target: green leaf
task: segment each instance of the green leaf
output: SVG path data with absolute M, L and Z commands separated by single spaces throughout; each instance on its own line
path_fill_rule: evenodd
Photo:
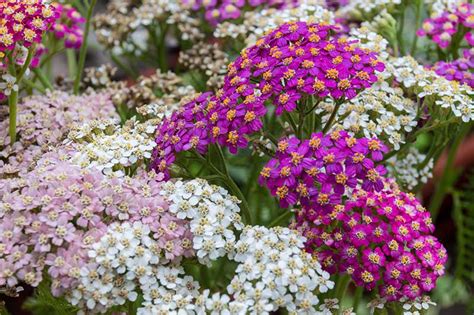
M 76 314 L 79 310 L 78 308 L 71 305 L 63 298 L 54 297 L 51 293 L 51 281 L 44 281 L 36 288 L 34 296 L 30 298 L 25 302 L 24 307 L 25 309 L 30 311 L 33 315 L 57 315 Z
M 454 191 L 453 195 L 454 205 L 453 218 L 457 228 L 457 253 L 456 257 L 455 274 L 456 278 L 462 281 L 466 286 L 472 290 L 474 290 L 474 264 L 472 264 L 474 257 L 474 176 L 470 175 L 468 177 L 470 181 L 466 186 Z

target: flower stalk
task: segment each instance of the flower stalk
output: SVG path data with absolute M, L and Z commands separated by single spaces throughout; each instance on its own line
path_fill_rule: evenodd
M 82 77 L 83 72 L 85 65 L 86 58 L 88 46 L 88 35 L 91 29 L 92 15 L 97 2 L 97 0 L 91 0 L 87 7 L 87 13 L 85 27 L 85 33 L 84 40 L 81 47 L 79 55 L 79 59 L 78 66 L 74 83 L 73 93 L 77 95 L 79 92 L 80 84 Z

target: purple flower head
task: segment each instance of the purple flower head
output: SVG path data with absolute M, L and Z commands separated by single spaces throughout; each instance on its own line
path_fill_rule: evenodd
M 470 87 L 474 87 L 474 76 L 472 73 L 474 66 L 474 56 L 473 52 L 470 48 L 469 50 L 464 50 L 463 57 L 449 62 L 440 61 L 433 65 L 433 69 L 438 75 L 442 76 L 451 81 L 457 81 L 462 84 L 466 84 L 470 86 Z
M 84 35 L 82 30 L 82 26 L 85 22 L 85 18 L 81 16 L 79 12 L 76 9 L 69 5 L 62 5 L 58 4 L 57 7 L 60 13 L 60 17 L 55 23 L 52 28 L 57 39 L 64 39 L 64 43 L 66 48 L 78 49 L 82 46 L 83 40 Z
M 28 1 L 18 0 L 13 0 L 9 1 L 2 1 L 0 4 L 0 21 L 3 21 L 0 25 L 0 51 L 12 51 L 17 44 L 28 48 L 33 44 L 41 42 L 45 31 L 48 31 L 60 14 L 55 5 L 51 5 L 41 0 Z
M 470 3 L 461 3 L 456 8 L 444 12 L 438 16 L 426 19 L 423 23 L 422 28 L 417 31 L 417 36 L 427 36 L 437 44 L 441 48 L 446 48 L 451 45 L 452 40 L 455 36 L 455 34 L 459 32 L 461 27 L 463 26 L 469 30 L 466 36 L 466 40 L 472 47 L 471 36 L 471 30 L 474 29 L 474 5 Z
M 308 251 L 316 255 L 323 265 L 330 263 L 329 273 L 348 273 L 357 285 L 369 290 L 377 290 L 378 294 L 390 301 L 399 300 L 404 297 L 412 300 L 433 289 L 438 277 L 443 274 L 447 256 L 445 249 L 432 234 L 434 227 L 427 211 L 414 196 L 403 192 L 391 180 L 385 180 L 382 191 L 368 191 L 358 188 L 354 189 L 350 198 L 343 204 L 333 205 L 331 210 L 303 206 L 293 225 L 307 237 L 306 247 Z
M 260 182 L 269 188 L 272 195 L 277 196 L 282 207 L 292 206 L 301 203 L 307 207 L 328 208 L 340 203 L 342 196 L 359 185 L 369 190 L 381 190 L 383 187 L 382 176 L 387 172 L 382 165 L 374 166 L 377 160 L 381 160 L 386 147 L 376 139 L 368 139 L 364 138 L 358 139 L 351 137 L 344 131 L 336 131 L 328 135 L 317 133 L 313 134 L 310 140 L 300 140 L 294 137 L 280 140 L 275 158 L 269 161 L 260 173 Z M 365 159 L 370 162 L 356 164 L 353 162 Z M 375 142 L 377 146 L 367 146 L 368 142 Z

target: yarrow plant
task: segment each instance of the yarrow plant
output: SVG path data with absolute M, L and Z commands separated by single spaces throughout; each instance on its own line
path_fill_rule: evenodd
M 306 245 L 309 250 L 316 253 L 325 268 L 332 273 L 338 272 L 347 273 L 358 286 L 362 286 L 368 290 L 376 290 L 380 296 L 390 302 L 405 298 L 413 300 L 432 290 L 438 277 L 444 274 L 444 267 L 447 257 L 446 250 L 432 234 L 434 229 L 430 215 L 414 196 L 401 192 L 394 183 L 387 181 L 383 190 L 373 193 L 362 189 L 356 189 L 349 200 L 343 205 L 336 205 L 325 211 L 316 210 L 304 207 L 297 217 L 295 225 L 308 239 Z
M 39 315 L 62 314 L 169 314 L 173 315 L 312 314 L 408 314 L 434 313 L 450 304 L 464 304 L 462 292 L 472 289 L 472 203 L 473 187 L 467 166 L 461 172 L 457 166 L 469 159 L 459 154 L 469 153 L 470 133 L 474 117 L 472 70 L 472 3 L 455 0 L 268 0 L 112 0 L 104 4 L 96 0 L 25 1 L 7 0 L 0 3 L 0 106 L 0 139 L 0 313 L 16 313 L 18 307 Z
M 285 24 L 260 40 L 253 46 L 243 51 L 240 57 L 229 65 L 227 75 L 224 80 L 224 87 L 214 95 L 204 93 L 188 104 L 168 120 L 159 126 L 155 156 L 154 167 L 164 172 L 175 159 L 175 153 L 194 149 L 203 154 L 208 143 L 217 143 L 221 146 L 229 148 L 230 152 L 236 153 L 238 148 L 245 148 L 248 144 L 247 136 L 261 130 L 263 126 L 262 117 L 267 113 L 266 102 L 271 101 L 275 106 L 276 115 L 296 111 L 298 102 L 305 102 L 313 97 L 320 99 L 330 96 L 339 102 L 356 96 L 357 92 L 368 87 L 377 80 L 376 71 L 382 71 L 384 67 L 375 54 L 361 49 L 346 40 L 330 36 L 336 28 L 328 25 L 297 22 Z

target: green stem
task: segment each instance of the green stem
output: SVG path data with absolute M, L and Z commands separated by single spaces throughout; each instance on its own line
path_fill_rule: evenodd
M 288 121 L 290 124 L 292 128 L 294 133 L 296 134 L 298 129 L 297 126 L 297 125 L 294 119 L 291 115 L 291 113 L 286 112 L 285 111 L 284 116 L 286 116 Z
M 279 224 L 283 223 L 287 223 L 287 220 L 293 216 L 293 212 L 289 211 L 291 210 L 286 210 L 279 216 L 272 221 L 269 225 L 269 227 L 272 227 L 279 226 Z
M 417 0 L 416 2 L 415 15 L 416 22 L 415 29 L 415 33 L 410 52 L 412 56 L 415 56 L 417 49 L 418 40 L 418 36 L 416 32 L 421 26 L 422 18 L 421 11 L 422 13 L 423 4 L 424 4 L 422 0 Z
M 357 314 L 358 308 L 362 298 L 363 292 L 363 287 L 361 287 L 357 286 L 354 295 L 353 310 L 353 312 Z
M 397 41 L 399 44 L 399 50 L 401 55 L 405 55 L 405 52 L 403 40 L 403 35 L 405 23 L 405 15 L 406 7 L 404 3 L 403 3 L 401 7 L 402 12 L 401 10 L 399 25 L 399 29 L 397 33 Z
M 240 199 L 241 203 L 241 208 L 243 215 L 244 223 L 251 224 L 252 222 L 250 211 L 248 204 L 244 195 L 238 186 L 232 178 L 228 172 L 223 172 L 212 163 L 212 161 L 209 161 L 204 157 L 197 152 L 196 155 L 203 163 L 211 168 L 216 174 L 220 176 L 221 179 L 226 185 L 233 195 Z M 225 163 L 225 159 L 223 162 Z M 226 169 L 227 171 L 227 166 Z
M 17 114 L 17 110 L 19 91 L 12 89 L 11 93 L 8 98 L 9 110 L 9 128 L 10 144 L 13 145 L 16 141 Z M 21 82 L 23 77 L 28 69 L 30 65 L 36 50 L 35 46 L 33 46 L 29 49 L 27 58 L 19 73 L 17 72 L 14 64 L 14 57 L 10 54 L 9 59 L 8 66 L 10 74 L 15 76 L 16 80 L 15 85 L 19 86 Z
M 10 144 L 13 145 L 16 141 L 16 136 L 17 114 L 18 92 L 19 91 L 16 91 L 12 90 L 10 95 L 8 99 L 9 107 L 9 126 Z
M 91 0 L 88 9 L 84 35 L 84 40 L 80 50 L 79 59 L 79 63 L 74 84 L 74 88 L 73 90 L 76 95 L 79 93 L 79 89 L 86 58 L 88 43 L 88 35 L 90 31 L 92 19 L 92 14 L 95 6 L 98 0 Z
M 158 55 L 159 65 L 162 72 L 166 72 L 168 70 L 167 53 L 166 40 L 166 36 L 168 28 L 168 25 L 165 23 L 160 23 L 160 33 L 159 40 Z
M 344 297 L 348 287 L 351 280 L 351 277 L 348 275 L 342 275 L 344 276 L 340 277 L 338 282 L 336 285 L 335 297 L 339 300 L 339 303 L 341 303 L 343 297 Z
M 31 93 L 28 95 L 31 95 L 33 89 L 38 91 L 43 94 L 45 94 L 46 90 L 43 87 L 36 84 L 30 80 L 26 79 L 24 79 L 23 82 L 26 85 L 30 88 L 30 91 L 27 92 Z
M 454 183 L 450 180 L 450 176 L 452 176 L 454 169 L 454 165 L 457 152 L 460 145 L 469 132 L 472 124 L 464 124 L 461 130 L 455 139 L 448 152 L 448 156 L 444 170 L 441 179 L 437 183 L 434 195 L 431 201 L 428 209 L 430 210 L 433 220 L 435 220 L 438 214 L 445 197 L 451 188 Z
M 34 72 L 36 76 L 44 87 L 46 89 L 53 90 L 54 88 L 49 80 L 40 69 L 36 68 L 32 70 Z
M 342 103 L 341 102 L 337 102 L 335 105 L 335 107 L 329 119 L 323 129 L 323 133 L 326 134 L 332 126 L 336 117 L 338 110 Z
M 69 78 L 74 79 L 76 79 L 75 78 L 77 74 L 77 65 L 76 52 L 73 50 L 70 49 L 66 51 L 67 62 L 68 66 Z

